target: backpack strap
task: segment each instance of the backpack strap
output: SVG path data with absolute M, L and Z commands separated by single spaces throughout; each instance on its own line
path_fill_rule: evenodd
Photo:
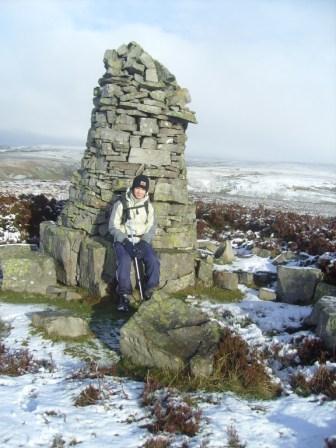
M 122 224 L 124 224 L 129 220 L 131 219 L 131 214 L 130 210 L 137 209 L 144 207 L 146 211 L 146 223 L 148 222 L 149 206 L 148 198 L 142 205 L 139 206 L 129 207 L 128 204 L 126 197 L 126 193 L 123 193 L 120 198 L 119 200 L 121 201 L 123 208 L 122 220 Z

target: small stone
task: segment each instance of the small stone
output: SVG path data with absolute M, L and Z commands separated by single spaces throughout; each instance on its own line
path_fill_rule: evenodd
M 276 292 L 272 289 L 263 287 L 259 289 L 259 297 L 261 300 L 270 301 L 275 301 L 276 299 Z
M 213 273 L 214 285 L 219 287 L 220 288 L 231 290 L 238 290 L 238 277 L 237 273 L 229 271 L 216 271 L 216 269 Z
M 153 118 L 140 118 L 140 132 L 152 136 L 150 135 L 156 134 L 159 132 L 158 123 L 157 125 L 157 120 Z
M 145 74 L 145 78 L 146 82 L 157 82 L 159 81 L 156 69 L 154 68 L 149 68 L 151 69 L 146 69 Z

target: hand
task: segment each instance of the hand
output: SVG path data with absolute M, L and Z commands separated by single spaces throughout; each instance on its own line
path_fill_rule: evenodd
M 142 240 L 140 240 L 134 247 L 135 253 L 137 257 L 141 258 L 144 256 L 146 249 L 146 248 L 148 244 L 146 241 Z
M 135 251 L 135 247 L 132 243 L 128 238 L 125 238 L 122 243 L 125 249 L 131 258 L 134 258 L 136 256 Z

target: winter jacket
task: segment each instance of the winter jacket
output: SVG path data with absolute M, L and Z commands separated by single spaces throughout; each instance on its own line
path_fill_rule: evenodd
M 134 197 L 130 188 L 126 191 L 126 199 L 129 207 L 132 207 L 129 211 L 131 220 L 123 224 L 123 205 L 121 201 L 117 201 L 114 205 L 110 216 L 108 229 L 114 240 L 114 242 L 122 242 L 125 238 L 129 238 L 131 241 L 132 230 L 135 236 L 134 243 L 138 242 L 142 239 L 150 244 L 155 234 L 156 225 L 155 223 L 154 210 L 152 204 L 148 201 L 148 214 L 144 205 L 145 201 L 149 200 L 147 192 L 144 198 L 139 200 Z

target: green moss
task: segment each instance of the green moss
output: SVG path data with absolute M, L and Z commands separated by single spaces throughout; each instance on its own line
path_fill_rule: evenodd
M 205 287 L 198 285 L 194 287 L 189 287 L 185 289 L 172 294 L 171 293 L 171 297 L 179 298 L 183 299 L 188 296 L 194 296 L 199 299 L 204 300 L 208 300 L 223 303 L 229 303 L 241 301 L 243 297 L 243 293 L 239 290 L 234 291 L 226 289 L 215 287 Z
M 96 304 L 96 298 L 92 298 L 88 296 L 83 298 L 82 300 L 68 301 L 64 299 L 58 298 L 52 298 L 46 295 L 39 294 L 26 292 L 4 291 L 0 290 L 0 301 L 9 303 L 18 304 L 42 304 L 51 305 L 62 309 L 66 309 L 72 311 L 75 315 L 83 317 L 87 317 L 91 315 L 93 306 Z
M 93 333 L 84 336 L 72 337 L 61 336 L 57 335 L 49 334 L 42 328 L 38 328 L 34 327 L 31 324 L 30 329 L 30 334 L 33 335 L 38 335 L 45 339 L 46 339 L 55 343 L 62 342 L 67 342 L 79 344 L 87 343 L 89 341 L 94 337 Z

